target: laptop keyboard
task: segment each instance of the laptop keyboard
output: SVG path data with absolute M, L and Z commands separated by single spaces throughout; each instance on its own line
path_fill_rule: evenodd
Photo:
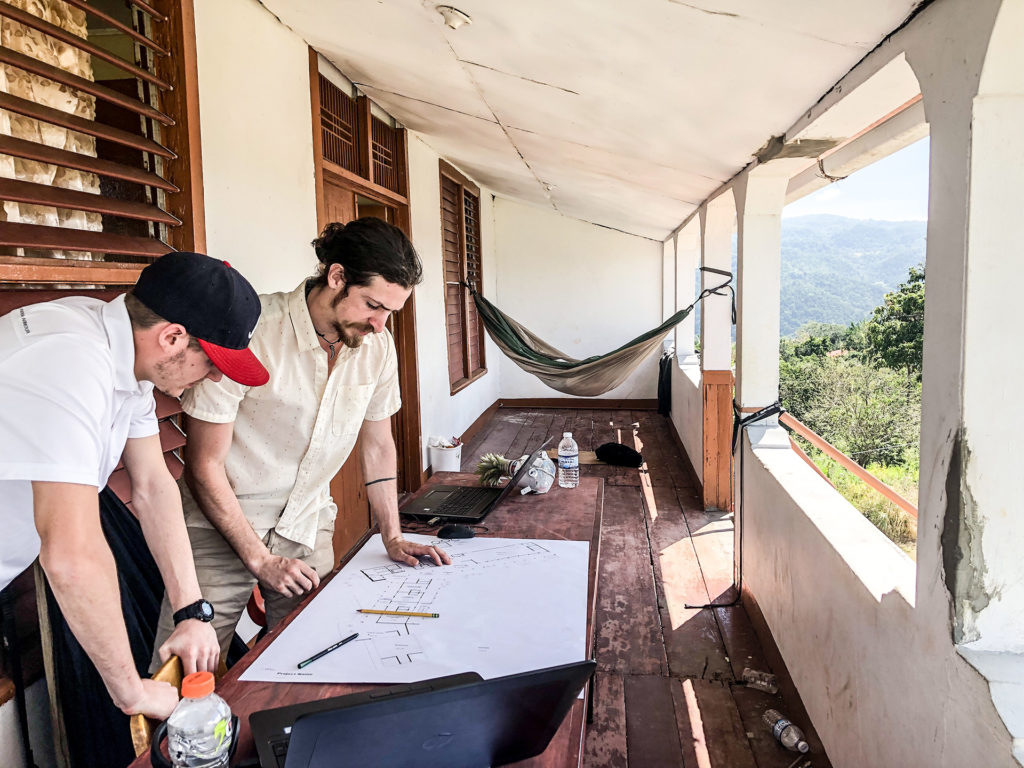
M 490 500 L 495 498 L 494 489 L 486 488 L 467 488 L 466 491 L 450 495 L 439 505 L 431 510 L 431 514 L 439 517 L 452 516 L 465 516 L 483 500 Z

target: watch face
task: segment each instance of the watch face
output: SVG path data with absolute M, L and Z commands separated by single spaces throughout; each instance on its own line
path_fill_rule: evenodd
M 201 600 L 198 604 L 198 617 L 205 621 L 208 621 L 212 619 L 214 615 L 213 607 L 207 600 Z

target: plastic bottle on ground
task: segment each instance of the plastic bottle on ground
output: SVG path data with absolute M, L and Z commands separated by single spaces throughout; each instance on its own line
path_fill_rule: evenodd
M 808 752 L 809 746 L 805 740 L 804 735 L 800 729 L 776 710 L 770 709 L 764 713 L 764 720 L 771 729 L 774 738 L 789 750 L 802 753 Z
M 176 768 L 221 768 L 229 765 L 229 755 L 233 737 L 231 710 L 225 701 L 214 692 L 215 682 L 211 672 L 197 672 L 184 677 L 181 689 L 182 698 L 168 719 L 168 749 L 172 764 Z
M 579 468 L 578 447 L 572 436 L 572 432 L 563 432 L 563 438 L 558 446 L 558 483 L 561 488 L 574 488 L 578 486 L 579 480 Z

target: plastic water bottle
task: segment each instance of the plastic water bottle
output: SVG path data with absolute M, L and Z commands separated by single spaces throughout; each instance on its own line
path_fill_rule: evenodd
M 168 749 L 172 764 L 176 768 L 220 768 L 228 766 L 230 749 L 233 737 L 231 711 L 226 702 L 214 692 L 215 683 L 213 673 L 203 671 L 187 675 L 182 682 L 181 690 L 182 698 L 168 719 Z
M 563 488 L 574 488 L 578 486 L 579 480 L 579 470 L 578 447 L 572 436 L 572 432 L 563 432 L 563 438 L 558 446 L 558 478 L 559 486 Z
M 804 735 L 800 729 L 776 710 L 770 709 L 764 713 L 764 720 L 771 729 L 774 738 L 790 751 L 805 753 L 809 751 L 809 746 L 805 740 Z

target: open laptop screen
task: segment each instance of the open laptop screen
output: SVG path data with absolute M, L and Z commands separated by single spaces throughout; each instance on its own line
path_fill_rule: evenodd
M 284 768 L 343 768 L 347 766 L 374 766 L 378 768 L 484 768 L 517 762 L 541 753 L 547 746 L 594 669 L 596 662 L 590 660 L 571 664 L 364 704 L 300 717 L 293 726 Z

